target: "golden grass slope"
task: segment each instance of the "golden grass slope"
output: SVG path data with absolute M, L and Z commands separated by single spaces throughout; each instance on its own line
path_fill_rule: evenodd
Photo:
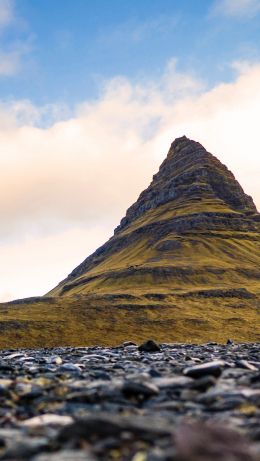
M 259 319 L 260 307 L 260 245 L 259 232 L 249 232 L 226 230 L 191 231 L 180 234 L 171 233 L 158 240 L 152 246 L 150 236 L 144 233 L 125 247 L 112 253 L 98 264 L 93 263 L 93 267 L 86 273 L 71 282 L 72 286 L 61 294 L 64 284 L 53 290 L 52 294 L 35 301 L 0 305 L 0 347 L 48 347 L 66 345 L 78 346 L 100 344 L 110 346 L 129 340 L 140 342 L 151 337 L 160 342 L 196 342 L 201 343 L 210 341 L 225 342 L 230 337 L 236 341 L 243 342 L 260 341 Z
M 230 337 L 238 342 L 260 341 L 259 320 L 259 304 L 256 298 L 247 299 L 233 297 L 207 298 L 200 296 L 184 298 L 174 295 L 158 300 L 157 293 L 150 293 L 150 297 L 137 297 L 130 300 L 125 298 L 111 299 L 104 297 L 89 296 L 56 298 L 52 300 L 21 304 L 1 304 L 0 309 L 0 348 L 39 347 L 49 347 L 70 345 L 77 346 L 97 344 L 111 346 L 121 343 L 126 340 L 140 342 L 146 339 L 153 338 L 160 342 L 179 342 L 202 343 L 211 341 L 224 342 Z
M 145 293 L 154 291 L 172 294 L 181 292 L 185 293 L 203 289 L 210 289 L 245 288 L 256 295 L 260 295 L 260 249 L 259 226 L 258 222 L 253 231 L 231 230 L 224 226 L 211 230 L 203 225 L 198 229 L 175 232 L 171 230 L 171 220 L 180 215 L 187 217 L 209 211 L 226 215 L 235 214 L 222 202 L 206 203 L 199 203 L 192 207 L 184 207 L 179 209 L 178 204 L 171 203 L 146 212 L 144 215 L 114 237 L 114 241 L 124 238 L 123 244 L 113 249 L 102 257 L 94 258 L 88 270 L 80 276 L 67 279 L 47 295 L 54 296 L 69 296 L 77 294 L 108 293 L 129 293 L 141 295 Z M 170 228 L 160 236 L 160 229 L 166 224 Z M 137 230 L 137 236 L 133 235 Z M 157 223 L 158 227 L 153 229 Z

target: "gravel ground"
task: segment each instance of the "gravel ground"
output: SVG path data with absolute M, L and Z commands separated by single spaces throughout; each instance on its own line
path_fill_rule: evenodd
M 163 344 L 159 346 L 151 341 L 138 348 L 134 343 L 125 343 L 121 346 L 112 348 L 94 347 L 63 348 L 30 350 L 6 350 L 0 352 L 0 460 L 65 461 L 97 460 L 158 461 L 260 461 L 260 344 L 234 344 L 230 341 L 226 346 L 210 343 L 205 345 Z

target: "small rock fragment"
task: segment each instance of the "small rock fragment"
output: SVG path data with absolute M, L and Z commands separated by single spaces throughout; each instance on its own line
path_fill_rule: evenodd
M 226 343 L 226 345 L 233 345 L 234 343 L 232 339 L 228 339 Z
M 42 415 L 33 417 L 24 421 L 20 423 L 21 426 L 28 427 L 34 427 L 50 425 L 60 426 L 64 426 L 72 423 L 74 419 L 70 416 L 65 416 L 54 414 L 44 414 Z

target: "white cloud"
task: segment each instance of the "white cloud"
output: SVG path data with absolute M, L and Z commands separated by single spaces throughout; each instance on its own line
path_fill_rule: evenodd
M 5 128 L 13 129 L 18 127 L 27 126 L 32 126 L 36 127 L 38 126 L 45 127 L 53 125 L 55 122 L 68 119 L 71 114 L 71 112 L 66 104 L 47 104 L 38 108 L 32 104 L 30 100 L 12 100 L 10 101 L 0 101 L 0 132 L 3 127 L 3 123 Z
M 257 15 L 260 11 L 260 0 L 216 0 L 213 6 L 213 10 L 212 10 L 214 14 L 218 14 L 226 16 L 242 18 L 247 17 L 253 17 Z
M 95 248 L 106 240 L 126 210 L 148 184 L 164 158 L 173 139 L 184 134 L 199 141 L 231 169 L 235 174 L 247 193 L 251 194 L 260 209 L 259 177 L 260 173 L 260 145 L 258 123 L 260 116 L 260 65 L 244 66 L 237 70 L 241 72 L 232 83 L 216 85 L 213 89 L 205 89 L 200 81 L 193 76 L 177 73 L 176 64 L 173 60 L 159 81 L 134 84 L 124 78 L 117 78 L 108 82 L 98 100 L 85 102 L 78 107 L 69 119 L 57 121 L 47 128 L 40 128 L 41 117 L 46 115 L 47 108 L 35 108 L 29 101 L 13 102 L 8 111 L 5 103 L 0 106 L 0 212 L 2 219 L 0 234 L 2 245 L 0 249 L 0 279 L 3 292 L 12 292 L 12 298 L 40 293 L 52 286 Z M 57 111 L 59 119 L 60 110 L 58 106 Z

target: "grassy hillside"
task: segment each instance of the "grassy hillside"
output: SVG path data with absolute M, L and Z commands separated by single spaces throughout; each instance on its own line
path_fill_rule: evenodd
M 204 292 L 199 292 L 191 297 L 173 295 L 167 296 L 150 293 L 141 297 L 128 296 L 95 296 L 69 297 L 48 299 L 37 302 L 26 302 L 22 304 L 1 304 L 0 309 L 0 348 L 29 347 L 48 347 L 66 345 L 71 345 L 75 346 L 100 344 L 110 346 L 129 340 L 140 342 L 151 337 L 160 342 L 194 342 L 201 343 L 210 341 L 225 342 L 230 337 L 236 341 L 260 341 L 259 320 L 260 307 L 257 298 L 246 298 L 246 293 L 235 292 L 217 293 L 212 292 L 210 297 L 206 297 Z
M 223 234 L 206 235 L 202 232 L 183 236 L 172 235 L 160 241 L 154 247 L 150 245 L 149 240 L 144 238 L 111 255 L 87 273 L 67 284 L 64 295 L 83 294 L 94 292 L 110 293 L 119 292 L 127 292 L 135 294 L 154 290 L 168 292 L 182 291 L 186 292 L 195 289 L 239 287 L 243 286 L 254 293 L 260 293 L 260 286 L 259 282 L 260 270 L 256 269 L 260 267 L 260 243 L 255 234 L 243 239 L 243 234 L 235 235 L 227 232 Z

